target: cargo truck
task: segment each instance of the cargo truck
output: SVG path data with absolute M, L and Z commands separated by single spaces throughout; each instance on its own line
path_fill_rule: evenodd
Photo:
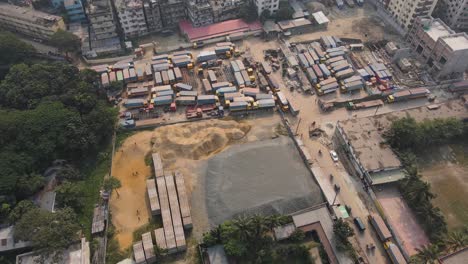
M 380 216 L 380 215 L 373 213 L 371 213 L 368 217 L 370 222 L 376 231 L 378 235 L 381 242 L 385 242 L 389 240 L 392 236 L 388 228 L 383 220 Z
M 331 67 L 331 69 L 333 72 L 334 73 L 350 68 L 352 66 L 347 62 L 343 62 L 345 63 L 336 64 L 336 65 Z
M 233 102 L 241 102 L 239 101 L 245 102 L 252 103 L 256 100 L 252 97 L 248 96 L 243 96 L 245 97 L 235 97 L 233 98 Z
M 235 92 L 237 91 L 236 87 L 232 86 L 228 86 L 230 87 L 225 87 L 217 89 L 216 92 L 217 96 L 224 96 L 225 93 L 230 93 Z
M 243 71 L 247 69 L 246 68 L 243 62 L 241 61 L 243 60 L 236 60 L 236 64 L 238 65 L 239 69 L 239 71 Z
M 235 72 L 234 75 L 236 82 L 236 83 L 239 87 L 240 88 L 246 87 L 245 86 L 245 82 L 242 76 L 242 74 L 239 70 L 238 72 Z
M 268 64 L 269 63 L 264 61 L 262 62 L 261 63 L 263 73 L 267 75 L 270 74 L 271 74 L 272 70 L 270 65 Z
M 215 52 L 218 56 L 220 55 L 224 55 L 228 52 L 229 52 L 233 51 L 233 47 L 231 46 L 218 46 L 220 47 L 215 47 Z
M 177 105 L 187 106 L 190 105 L 196 105 L 197 103 L 197 101 L 195 96 L 183 96 L 176 98 L 175 101 Z
M 250 96 L 255 97 L 260 93 L 260 90 L 257 88 L 245 88 L 240 91 L 246 96 Z
M 147 100 L 145 99 L 128 99 L 124 102 L 124 106 L 128 109 L 131 109 L 145 107 L 147 106 Z
M 401 252 L 399 248 L 394 243 L 390 242 L 386 242 L 384 245 L 384 247 L 386 250 L 393 264 L 406 264 L 408 263 Z
M 202 105 L 215 104 L 219 102 L 219 100 L 217 96 L 213 95 L 199 95 L 197 98 L 197 103 L 198 105 Z
M 384 105 L 384 102 L 380 99 L 376 100 L 375 100 L 358 103 L 349 102 L 346 104 L 346 108 L 349 110 L 356 110 L 370 108 L 375 107 L 379 107 Z
M 215 83 L 211 84 L 212 89 L 215 91 L 221 88 L 230 87 L 232 86 L 232 84 L 228 82 L 218 82 L 220 83 Z
M 174 92 L 172 90 L 168 90 L 166 91 L 162 91 L 158 92 L 152 96 L 155 98 L 157 97 L 168 96 L 168 95 L 171 96 L 173 99 L 174 97 Z
M 190 68 L 190 66 L 193 62 L 193 60 L 192 59 L 187 57 L 183 58 L 180 58 L 178 57 L 172 60 L 173 67 L 185 67 Z
M 140 88 L 135 88 L 128 91 L 128 97 L 135 97 L 144 96 L 148 96 L 148 89 L 143 87 L 138 87 Z
M 362 89 L 364 86 L 363 82 L 359 80 L 356 81 L 347 83 L 341 86 L 341 92 L 349 92 Z
M 159 92 L 171 90 L 172 92 L 172 89 L 170 85 L 164 85 L 160 86 L 156 86 L 152 88 L 151 87 L 151 92 L 153 93 L 157 93 Z
M 200 63 L 212 60 L 216 60 L 217 59 L 217 55 L 215 51 L 203 51 L 198 54 L 196 59 L 197 63 Z
M 169 55 L 167 54 L 160 54 L 162 55 L 153 56 L 152 59 L 153 61 L 162 60 L 167 60 L 169 59 Z
M 152 68 L 153 66 L 153 70 L 154 72 L 161 71 L 166 71 L 171 68 L 171 64 L 165 63 L 167 64 L 161 64 L 153 65 Z M 138 74 L 140 74 L 139 72 Z
M 394 94 L 388 96 L 387 98 L 387 102 L 390 103 L 406 100 L 419 98 L 426 97 L 430 94 L 429 90 L 426 88 L 414 88 L 416 89 L 412 89 L 395 92 Z
M 267 75 L 266 77 L 271 90 L 274 92 L 280 91 L 280 87 L 278 83 L 275 78 L 271 75 Z
M 266 94 L 260 93 L 262 94 L 257 94 L 256 97 L 257 100 L 272 99 L 274 99 L 274 96 L 271 94 Z
M 162 76 L 161 77 L 161 72 L 155 72 L 154 76 L 155 84 L 158 85 L 163 85 Z
M 213 92 L 211 84 L 208 79 L 202 79 L 202 82 L 203 88 L 206 94 L 209 94 Z
M 345 60 L 343 56 L 337 56 L 339 57 L 330 58 L 326 60 L 326 64 L 328 64 L 329 65 L 334 63 L 337 62 L 344 60 Z
M 346 69 L 341 71 L 339 71 L 335 73 L 335 77 L 339 80 L 345 79 L 354 75 L 355 73 L 355 71 L 351 68 Z
M 312 56 L 311 56 L 309 52 L 305 53 L 304 52 L 304 57 L 306 58 L 308 65 L 307 67 L 309 67 L 314 64 L 316 63 L 316 62 Z
M 362 80 L 361 76 L 357 75 L 354 75 L 354 76 L 347 78 L 341 81 L 340 82 L 341 85 L 346 85 L 344 84 L 350 83 L 356 81 L 362 81 Z
M 188 56 L 192 57 L 192 53 L 190 51 L 182 50 L 183 51 L 179 51 L 172 53 L 172 58 L 180 56 Z
M 175 80 L 175 75 L 172 69 L 170 69 L 166 72 L 168 72 L 168 76 L 169 80 L 170 83 L 174 83 L 176 79 Z
M 289 110 L 289 103 L 286 97 L 285 96 L 282 92 L 277 92 L 276 95 L 278 104 L 279 104 L 282 110 L 286 112 L 287 111 Z
M 257 105 L 259 109 L 271 109 L 275 107 L 275 103 L 274 99 L 270 98 L 272 99 L 261 99 L 257 101 Z
M 179 97 L 186 96 L 191 96 L 195 97 L 199 94 L 198 93 L 197 91 L 179 91 L 181 92 L 177 93 L 177 96 L 181 96 Z
M 299 54 L 298 56 L 299 62 L 302 68 L 306 68 L 310 66 L 308 61 L 305 55 L 303 54 Z
M 104 87 L 108 87 L 109 85 L 109 77 L 107 73 L 102 73 L 101 76 L 101 83 L 103 86 Z
M 123 69 L 123 72 L 124 82 L 128 83 L 130 80 L 130 75 L 128 69 Z
M 232 93 L 225 93 L 224 96 L 225 101 L 232 101 L 235 99 L 233 98 L 240 97 L 244 97 L 242 96 L 244 95 L 239 92 L 236 92 Z
M 322 86 L 316 90 L 318 95 L 322 95 L 332 93 L 337 91 L 339 87 L 339 84 L 337 82 L 333 82 L 326 85 Z
M 212 70 L 208 70 L 207 75 L 207 76 L 211 83 L 215 83 L 217 82 L 217 78 L 215 72 Z
M 309 61 L 309 64 L 312 65 L 320 62 L 320 59 L 317 53 L 313 48 L 309 48 L 308 53 L 312 59 L 313 61 L 313 63 L 310 62 L 312 61 Z
M 230 111 L 241 111 L 248 110 L 250 106 L 250 103 L 242 101 L 237 101 L 239 102 L 234 102 L 230 103 L 229 107 Z
M 312 84 L 316 84 L 318 81 L 318 79 L 313 69 L 309 67 L 310 68 L 306 68 L 306 75 L 310 83 L 311 82 Z
M 170 84 L 169 79 L 168 72 L 166 71 L 161 71 L 162 80 L 164 85 L 168 85 Z
M 176 81 L 182 81 L 183 79 L 183 78 L 180 68 L 176 67 L 173 69 Z
M 312 68 L 315 74 L 319 80 L 323 80 L 324 79 L 324 75 L 321 70 L 319 66 L 320 65 L 315 64 L 311 66 L 313 67 Z
M 297 116 L 299 114 L 300 110 L 298 106 L 296 104 L 291 101 L 289 101 L 289 108 L 290 112 L 293 116 Z
M 172 96 L 168 95 L 164 96 L 157 97 L 152 99 L 154 106 L 161 106 L 170 105 L 173 101 L 173 100 Z
M 232 71 L 235 73 L 240 71 L 238 64 L 237 65 L 236 61 L 232 61 L 230 62 Z
M 468 80 L 464 80 L 466 81 L 462 81 L 454 83 L 448 88 L 449 91 L 453 93 L 464 93 L 468 92 Z
M 250 77 L 245 69 L 243 70 L 241 70 L 240 73 L 241 73 L 244 80 L 246 86 L 250 86 L 251 84 L 251 82 Z

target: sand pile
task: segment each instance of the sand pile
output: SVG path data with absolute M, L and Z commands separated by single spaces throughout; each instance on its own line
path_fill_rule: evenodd
M 205 159 L 221 151 L 232 142 L 243 138 L 250 129 L 250 125 L 243 123 L 239 123 L 235 121 L 209 120 L 201 122 L 180 124 L 158 128 L 154 132 L 152 140 L 153 146 L 153 152 L 159 152 L 162 156 L 165 166 L 169 166 L 177 160 L 181 158 L 195 160 Z

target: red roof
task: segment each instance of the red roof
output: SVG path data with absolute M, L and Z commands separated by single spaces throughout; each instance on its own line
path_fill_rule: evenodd
M 189 21 L 184 20 L 179 22 L 179 27 L 183 34 L 187 35 L 190 41 L 195 41 L 209 39 L 211 38 L 229 35 L 235 33 L 243 32 L 260 30 L 262 27 L 260 22 L 256 21 L 251 23 L 247 23 L 241 19 L 234 19 L 202 27 L 193 27 Z

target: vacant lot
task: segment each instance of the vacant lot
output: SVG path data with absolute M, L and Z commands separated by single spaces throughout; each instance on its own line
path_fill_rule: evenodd
M 431 189 L 437 196 L 434 200 L 434 205 L 439 207 L 445 215 L 449 229 L 455 229 L 463 226 L 468 223 L 468 201 L 466 198 L 468 194 L 468 143 L 463 144 L 444 146 L 427 152 L 420 164 L 422 168 L 421 173 L 424 179 L 431 183 Z

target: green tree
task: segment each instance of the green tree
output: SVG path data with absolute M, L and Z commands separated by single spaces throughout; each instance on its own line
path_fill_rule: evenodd
M 32 173 L 28 175 L 25 175 L 19 178 L 16 184 L 16 192 L 17 198 L 22 199 L 29 197 L 37 192 L 44 187 L 45 183 L 45 180 L 43 176 L 39 174 L 33 173 Z
M 81 211 L 84 204 L 84 192 L 80 184 L 65 181 L 60 185 L 56 188 L 56 197 L 57 203 L 61 208 L 68 207 L 72 208 L 77 212 Z
M 29 211 L 38 207 L 30 200 L 23 200 L 16 204 L 16 205 L 10 213 L 8 218 L 10 223 L 13 224 L 22 218 L 23 215 Z
M 253 1 L 246 1 L 240 8 L 239 13 L 241 14 L 241 18 L 242 18 L 247 22 L 252 22 L 258 19 L 257 9 Z
M 117 189 L 121 187 L 121 183 L 119 179 L 115 178 L 114 176 L 110 176 L 110 177 L 104 179 L 103 188 L 105 191 L 110 193 L 111 192 L 114 190 L 115 190 L 119 198 L 119 194 L 117 190 Z
M 74 166 L 70 165 L 65 165 L 58 170 L 56 176 L 57 180 L 62 181 L 75 181 L 80 180 L 84 177 L 82 175 Z
M 354 251 L 351 244 L 348 239 L 350 237 L 354 235 L 354 231 L 351 227 L 348 222 L 344 221 L 341 217 L 338 220 L 334 222 L 333 227 L 334 235 L 336 236 L 337 240 L 337 249 L 341 251 L 345 251 L 352 252 Z
M 454 252 L 460 250 L 464 248 L 468 245 L 468 234 L 462 231 L 453 231 L 449 233 L 448 233 L 444 239 L 443 240 L 446 249 L 449 253 Z
M 51 44 L 56 47 L 61 51 L 66 53 L 68 57 L 68 52 L 75 52 L 79 51 L 81 44 L 81 42 L 79 38 L 75 35 L 74 34 L 64 30 L 59 29 L 58 31 L 57 31 L 51 36 L 50 41 Z
M 29 241 L 32 243 L 33 250 L 35 250 L 45 257 L 51 256 L 55 261 L 59 262 L 61 256 L 60 252 L 79 240 L 78 232 L 80 228 L 76 220 L 77 218 L 72 209 L 68 208 L 58 210 L 53 213 L 39 208 L 35 208 L 26 212 L 19 221 L 16 222 L 14 235 L 16 240 Z
M 417 253 L 414 259 L 416 263 L 423 264 L 434 264 L 438 262 L 437 259 L 439 255 L 439 248 L 438 246 L 433 244 L 429 244 L 429 245 L 416 249 Z
M 294 11 L 290 5 L 288 1 L 280 1 L 279 4 L 279 8 L 276 13 L 275 17 L 277 21 L 279 21 L 291 19 L 294 13 Z
M 266 9 L 262 11 L 260 15 L 260 19 L 262 23 L 266 21 L 265 20 L 269 19 L 271 16 L 270 10 L 268 9 Z
M 5 31 L 0 31 L 0 65 L 8 65 L 16 63 L 21 62 L 29 58 L 31 53 L 35 53 L 36 52 L 35 48 L 31 45 L 27 43 L 22 41 L 13 34 Z

